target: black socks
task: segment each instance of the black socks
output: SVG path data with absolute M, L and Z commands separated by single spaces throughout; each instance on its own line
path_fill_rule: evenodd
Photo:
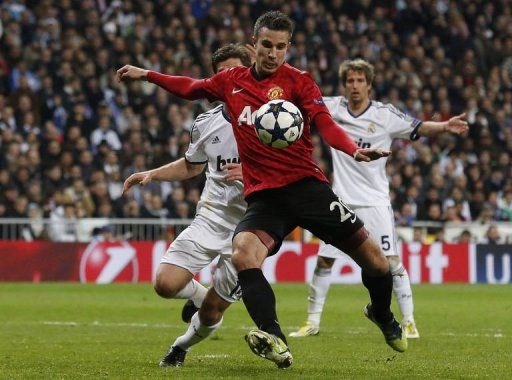
M 259 329 L 279 337 L 286 343 L 286 339 L 278 323 L 276 311 L 276 302 L 274 293 L 270 285 L 259 268 L 253 268 L 240 271 L 238 277 L 242 292 L 242 299 L 253 321 Z
M 376 320 L 380 323 L 388 323 L 393 319 L 393 315 L 390 309 L 392 294 L 393 280 L 390 270 L 386 275 L 378 277 L 371 277 L 366 274 L 365 271 L 362 271 L 362 280 L 364 285 L 368 290 L 371 298 L 372 310 Z

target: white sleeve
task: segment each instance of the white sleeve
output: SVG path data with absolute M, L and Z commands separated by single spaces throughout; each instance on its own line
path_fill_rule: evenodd
M 422 122 L 399 110 L 391 104 L 387 104 L 385 107 L 388 112 L 388 126 L 391 138 L 400 138 L 412 140 L 417 140 L 419 137 L 418 130 Z
M 328 97 L 323 97 L 323 100 L 325 105 L 329 111 L 330 114 L 333 115 L 335 114 L 341 98 L 336 96 L 337 97 L 330 96 Z
M 190 141 L 188 149 L 185 154 L 185 159 L 189 162 L 193 164 L 203 164 L 207 162 L 208 158 L 204 149 L 204 138 L 201 134 L 201 129 L 199 125 L 198 117 L 195 121 L 191 128 L 190 133 Z

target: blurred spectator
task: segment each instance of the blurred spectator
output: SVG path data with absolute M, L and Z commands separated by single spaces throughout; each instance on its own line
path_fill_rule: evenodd
M 114 236 L 113 229 L 110 225 L 106 225 L 102 227 L 94 227 L 91 233 L 91 241 L 96 242 L 111 242 L 119 240 Z
M 401 226 L 412 226 L 413 223 L 415 219 L 414 216 L 413 210 L 413 206 L 409 203 L 404 203 L 396 220 L 396 225 Z
M 60 242 L 73 242 L 77 241 L 77 219 L 75 207 L 72 202 L 65 202 L 62 206 L 58 206 L 50 215 L 50 219 L 49 234 L 52 240 Z
M 415 242 L 423 243 L 425 242 L 425 238 L 423 229 L 418 227 L 414 227 L 416 228 L 413 228 L 413 234 L 412 241 Z
M 99 149 L 100 144 L 106 144 L 110 148 L 114 150 L 121 150 L 121 142 L 117 134 L 111 127 L 109 118 L 106 116 L 99 118 L 98 124 L 98 128 L 93 131 L 91 135 L 91 144 L 94 152 Z
M 498 229 L 496 225 L 491 225 L 487 230 L 484 238 L 481 239 L 480 243 L 485 244 L 489 244 L 493 245 L 498 244 L 502 244 L 503 240 Z
M 468 230 L 463 230 L 459 236 L 456 242 L 459 243 L 471 243 L 473 242 L 473 238 L 470 231 Z

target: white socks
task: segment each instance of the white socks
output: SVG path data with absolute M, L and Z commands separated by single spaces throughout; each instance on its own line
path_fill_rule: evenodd
M 331 268 L 324 268 L 316 267 L 309 289 L 308 304 L 308 320 L 314 327 L 319 327 L 324 304 L 330 285 Z
M 172 346 L 178 346 L 182 349 L 186 351 L 190 350 L 191 347 L 205 339 L 215 331 L 222 324 L 223 318 L 216 324 L 212 326 L 208 326 L 202 325 L 200 321 L 198 311 L 193 316 L 189 327 L 185 334 L 181 336 L 176 339 Z
M 195 306 L 199 308 L 206 295 L 208 289 L 198 282 L 196 280 L 192 279 L 183 289 L 176 294 L 173 298 L 188 299 L 192 300 Z
M 398 267 L 394 268 L 391 272 L 393 277 L 393 290 L 397 299 L 400 311 L 403 317 L 403 321 L 414 321 L 413 316 L 414 307 L 413 306 L 412 292 L 409 278 L 408 273 L 401 262 Z

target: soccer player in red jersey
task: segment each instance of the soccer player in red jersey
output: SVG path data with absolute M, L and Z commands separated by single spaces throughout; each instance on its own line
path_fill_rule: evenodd
M 276 253 L 286 235 L 298 226 L 308 229 L 322 240 L 347 252 L 361 266 L 363 283 L 370 293 L 371 303 L 366 306 L 365 313 L 381 330 L 388 344 L 400 353 L 407 349 L 407 340 L 391 311 L 392 278 L 387 261 L 377 244 L 370 239 L 362 221 L 332 191 L 325 176 L 313 160 L 310 125 L 314 126 L 331 146 L 348 154 L 358 161 L 369 161 L 387 156 L 390 152 L 377 149 L 361 149 L 333 120 L 323 101 L 319 88 L 308 73 L 298 70 L 284 62 L 293 31 L 293 21 L 282 12 L 272 11 L 261 15 L 255 23 L 253 40 L 257 62 L 250 68 L 236 67 L 219 73 L 207 79 L 194 79 L 187 77 L 167 75 L 128 65 L 117 70 L 117 80 L 146 80 L 162 87 L 177 96 L 191 100 L 204 98 L 226 102 L 243 166 L 244 192 L 248 206 L 246 214 L 234 232 L 232 262 L 237 270 L 244 303 L 258 329 L 251 330 L 245 337 L 253 353 L 272 361 L 280 368 L 288 367 L 293 360 L 277 318 L 274 292 L 260 269 L 265 258 Z M 253 127 L 256 112 L 264 103 L 274 99 L 283 99 L 294 103 L 305 116 L 303 134 L 296 143 L 284 149 L 268 147 L 259 141 Z

